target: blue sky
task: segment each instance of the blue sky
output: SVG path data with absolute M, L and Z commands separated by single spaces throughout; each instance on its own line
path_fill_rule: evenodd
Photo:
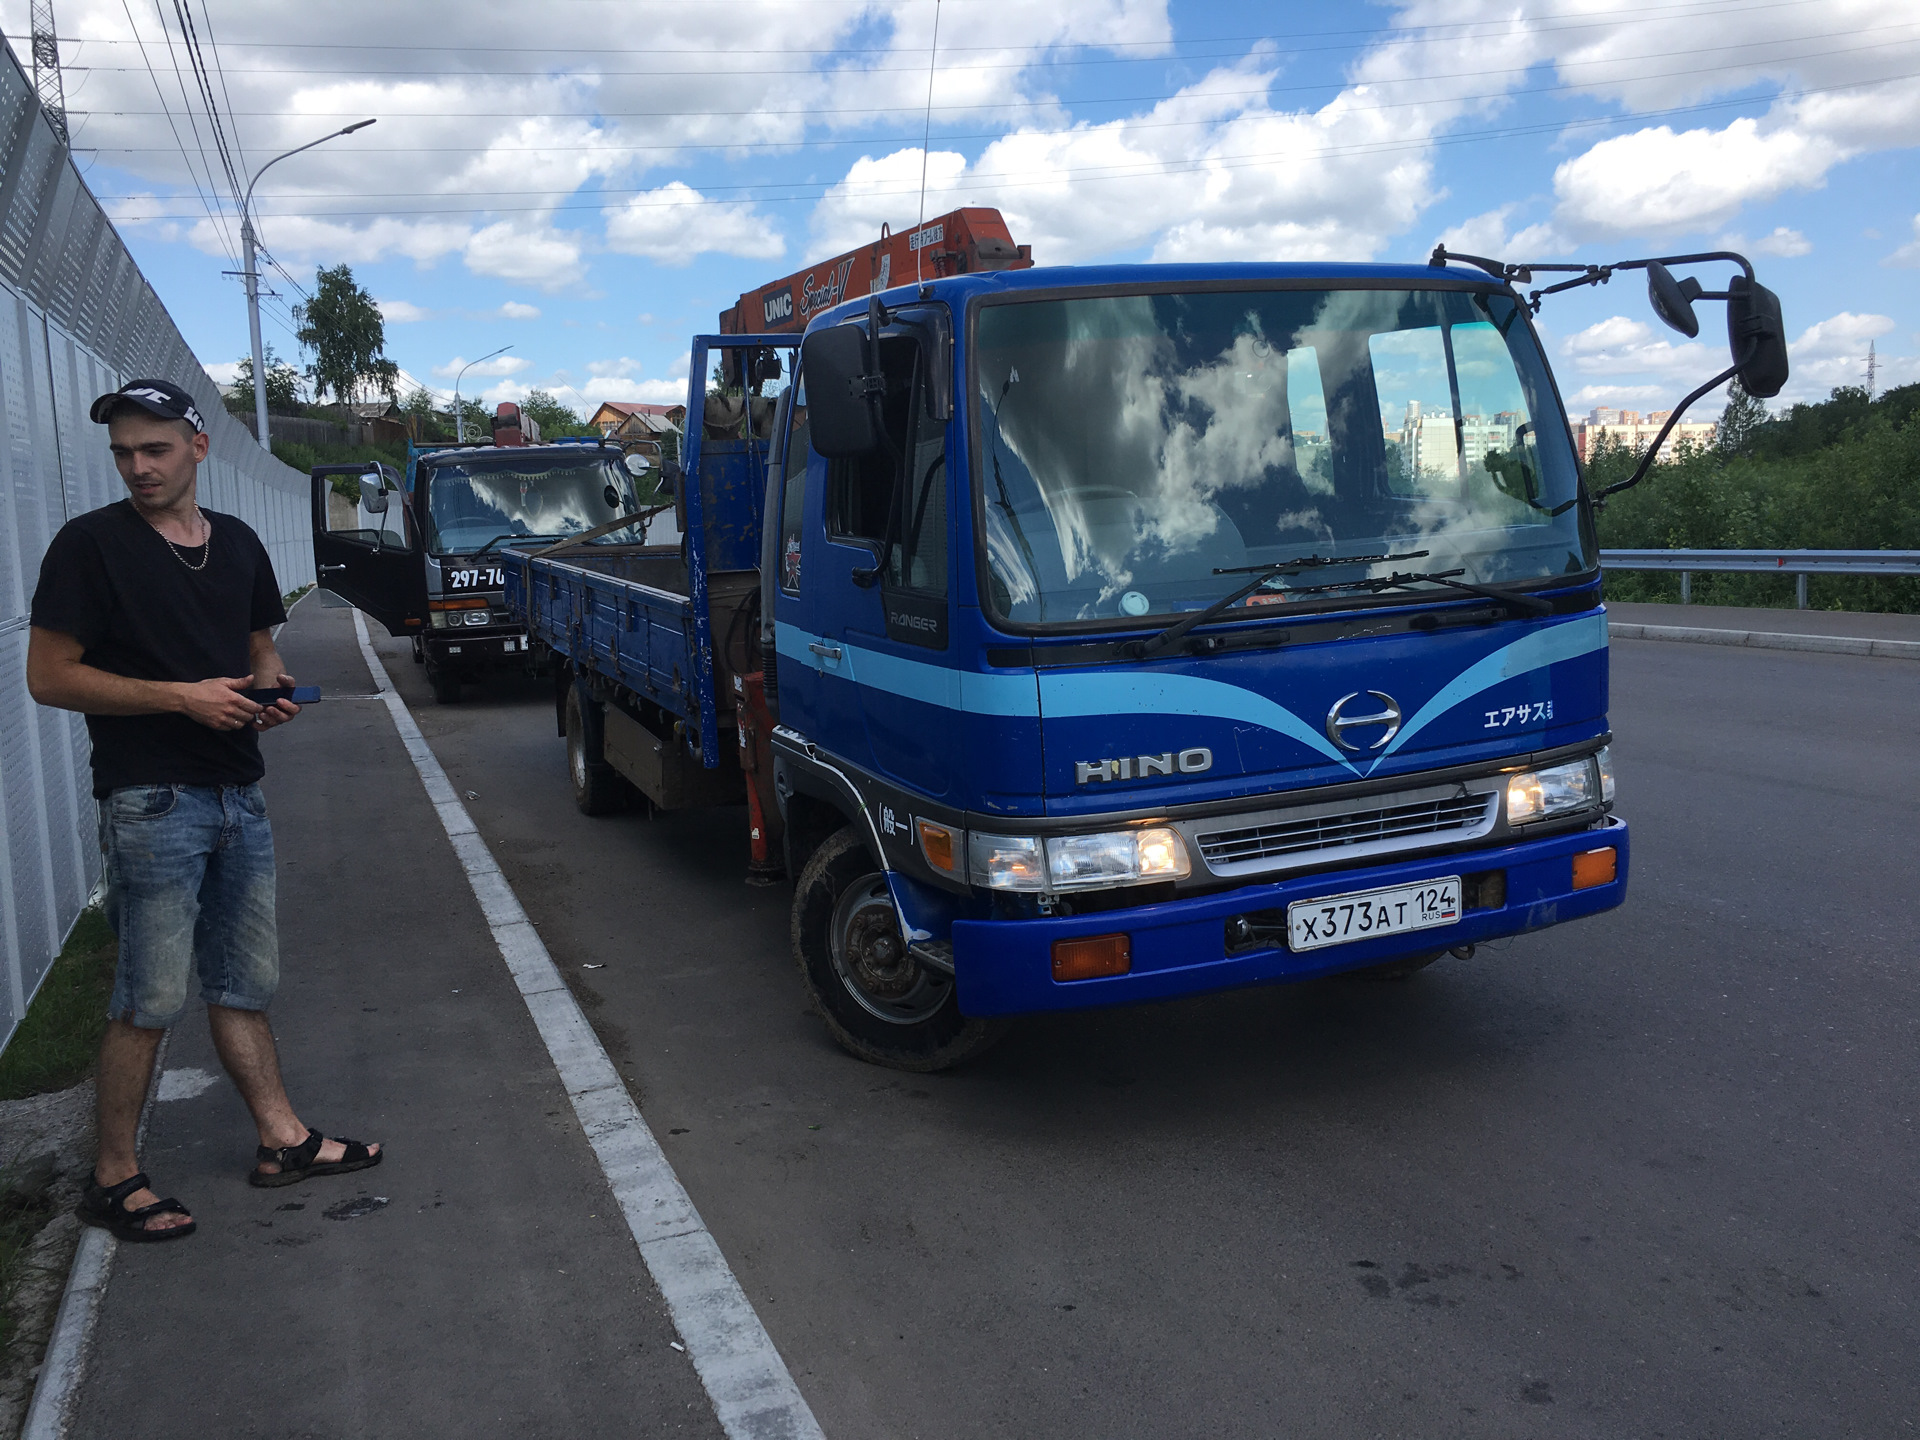
M 1698 0 L 1624 7 L 1615 0 L 1288 5 L 1132 0 L 941 0 L 926 211 L 996 204 L 1040 263 L 1168 259 L 1422 260 L 1436 241 L 1512 258 L 1596 261 L 1727 246 L 1745 249 L 1783 301 L 1796 364 L 1786 400 L 1861 381 L 1871 341 L 1884 386 L 1920 379 L 1920 10 L 1909 0 Z M 711 0 L 675 5 L 596 0 L 288 4 L 288 0 L 187 0 L 238 170 L 367 115 L 380 123 L 277 166 L 259 185 L 261 232 L 291 280 L 276 276 L 266 333 L 284 356 L 295 352 L 286 311 L 318 266 L 347 261 L 388 313 L 388 352 L 410 376 L 443 391 L 465 360 L 512 345 L 466 378 L 490 403 L 540 385 L 583 408 L 604 399 L 684 399 L 686 339 L 744 290 L 915 218 L 934 0 Z M 174 5 L 56 0 L 78 159 L 197 354 L 221 377 L 246 347 L 245 305 L 232 278 L 233 213 L 192 76 Z M 1719 306 L 1704 306 L 1702 341 L 1689 344 L 1654 322 L 1639 282 L 1549 300 L 1541 319 L 1569 406 L 1662 407 L 1725 364 Z M 26 0 L 3 0 L 8 36 L 25 30 Z

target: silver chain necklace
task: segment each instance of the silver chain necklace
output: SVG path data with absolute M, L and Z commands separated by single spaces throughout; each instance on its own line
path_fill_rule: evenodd
M 204 528 L 204 537 L 200 547 L 203 552 L 198 565 L 188 561 L 182 550 L 189 550 L 194 547 L 181 547 L 164 535 L 160 536 L 167 544 L 171 553 L 190 571 L 197 572 L 204 570 L 210 555 L 211 525 L 196 504 L 196 515 Z M 160 533 L 155 526 L 155 534 Z

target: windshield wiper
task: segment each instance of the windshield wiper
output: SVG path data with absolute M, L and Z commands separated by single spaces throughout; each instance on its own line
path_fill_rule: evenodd
M 1213 619 L 1279 575 L 1301 571 L 1342 565 L 1391 563 L 1426 556 L 1430 551 L 1422 550 L 1398 555 L 1386 554 L 1330 557 L 1310 556 L 1263 565 L 1213 569 L 1214 574 L 1253 574 L 1254 578 L 1242 587 L 1222 597 L 1203 609 L 1181 618 L 1148 640 L 1137 643 L 1130 652 L 1135 659 L 1149 659 L 1176 644 L 1193 629 Z M 1325 586 L 1312 589 L 1328 589 L 1345 587 Z M 1365 584 L 1369 582 L 1347 582 L 1351 584 Z
M 478 550 L 473 552 L 469 558 L 477 558 L 501 540 L 512 539 L 538 539 L 546 537 L 531 535 L 519 535 L 512 532 L 504 532 L 491 538 Z
M 1332 583 L 1313 587 L 1303 587 L 1293 593 L 1320 593 L 1351 589 L 1365 589 L 1377 594 L 1386 590 L 1408 588 L 1417 583 L 1429 582 L 1500 601 L 1514 610 L 1541 615 L 1551 614 L 1554 608 L 1551 603 L 1529 594 L 1452 578 L 1464 574 L 1464 568 L 1444 572 L 1397 573 L 1384 577 Z

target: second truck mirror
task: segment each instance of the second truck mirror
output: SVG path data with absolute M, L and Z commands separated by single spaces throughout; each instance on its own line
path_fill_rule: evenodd
M 361 507 L 369 514 L 384 514 L 388 508 L 388 497 L 379 475 L 364 475 L 359 478 Z
M 874 408 L 867 395 L 867 338 L 857 326 L 837 325 L 810 333 L 802 344 L 802 369 L 807 390 L 811 448 L 828 459 L 845 459 L 867 454 L 881 448 L 874 421 Z
M 1677 280 L 1664 264 L 1649 261 L 1647 267 L 1650 304 L 1664 324 L 1689 338 L 1698 336 L 1699 323 L 1691 302 L 1702 293 L 1702 287 L 1696 279 Z
M 1789 357 L 1780 300 L 1772 291 L 1741 274 L 1729 282 L 1727 308 L 1729 343 L 1734 361 L 1740 363 L 1739 378 L 1743 390 L 1752 397 L 1765 399 L 1777 396 L 1789 377 Z

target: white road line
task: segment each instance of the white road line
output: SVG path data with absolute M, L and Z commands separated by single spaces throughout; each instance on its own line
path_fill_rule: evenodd
M 471 884 L 497 945 L 540 1033 L 643 1258 L 667 1305 L 725 1433 L 734 1440 L 824 1440 L 823 1433 L 764 1327 L 586 1019 L 371 645 L 363 616 L 356 609 L 354 625 L 368 668 Z

